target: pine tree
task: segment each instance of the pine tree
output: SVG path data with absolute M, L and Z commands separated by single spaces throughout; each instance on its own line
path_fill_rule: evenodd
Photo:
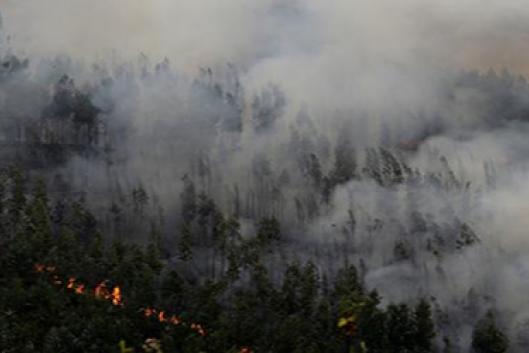
M 433 348 L 432 341 L 435 336 L 435 330 L 432 318 L 432 313 L 430 304 L 426 300 L 422 299 L 416 306 L 414 311 L 415 331 L 416 329 L 415 338 L 416 349 L 417 353 L 425 353 L 432 352 Z
M 89 242 L 92 237 L 97 233 L 97 228 L 98 226 L 96 218 L 85 206 L 83 202 L 74 202 L 72 206 L 71 214 L 69 216 L 67 221 L 69 226 L 76 236 L 80 239 L 85 242 Z
M 42 256 L 50 250 L 51 244 L 52 231 L 47 192 L 45 182 L 42 180 L 38 180 L 33 190 L 33 195 L 26 209 L 27 220 L 26 225 L 26 233 L 32 237 L 31 242 L 34 247 L 34 252 L 40 256 Z
M 383 310 L 379 309 L 378 306 L 380 303 L 380 297 L 376 291 L 372 291 L 369 295 L 365 297 L 358 319 L 358 331 L 359 341 L 364 342 L 368 352 L 383 352 L 387 343 L 386 320 L 386 316 Z
M 149 241 L 146 248 L 145 253 L 145 261 L 153 271 L 158 275 L 162 269 L 162 264 L 160 260 L 162 255 L 162 240 L 161 235 L 158 229 L 155 224 L 151 224 L 151 231 L 149 237 Z
M 204 245 L 210 245 L 213 241 L 213 237 L 212 232 L 214 216 L 216 211 L 216 206 L 213 200 L 204 193 L 200 193 L 198 197 L 197 208 L 196 207 L 197 213 L 196 221 L 198 230 L 198 234 L 197 236 L 199 244 Z
M 24 176 L 19 168 L 13 167 L 9 172 L 10 182 L 11 180 L 11 186 L 9 204 L 10 223 L 13 230 L 18 226 L 22 219 L 26 202 L 26 181 Z
M 192 249 L 193 243 L 193 237 L 190 225 L 184 225 L 182 229 L 182 233 L 178 242 L 178 248 L 179 258 L 184 261 L 187 261 L 191 259 L 193 255 Z
M 380 147 L 379 152 L 381 163 L 381 175 L 383 179 L 385 185 L 392 185 L 402 183 L 404 180 L 404 172 L 399 161 L 389 150 Z
M 383 185 L 384 181 L 383 179 L 382 164 L 380 156 L 377 150 L 373 148 L 369 148 L 366 152 L 366 157 L 365 166 L 363 172 L 370 178 L 377 182 L 378 184 Z
M 269 218 L 264 218 L 258 223 L 257 238 L 262 246 L 266 246 L 281 239 L 281 233 L 279 221 L 274 217 Z
M 320 190 L 322 185 L 323 177 L 323 175 L 318 157 L 313 153 L 312 152 L 309 156 L 308 161 L 308 173 L 316 190 Z
M 409 308 L 406 304 L 398 304 L 400 305 L 390 304 L 387 309 L 387 332 L 389 353 L 399 353 L 412 352 L 415 347 L 415 325 L 413 316 Z
M 284 275 L 282 287 L 281 292 L 284 314 L 286 315 L 295 313 L 300 307 L 300 292 L 299 294 L 301 283 L 301 269 L 299 263 L 295 262 L 289 265 L 286 270 Z
M 363 293 L 363 289 L 360 283 L 358 275 L 358 271 L 354 265 L 349 265 L 339 270 L 335 282 L 334 295 L 337 299 Z
M 356 171 L 357 165 L 356 158 L 356 154 L 354 150 L 351 145 L 350 140 L 346 137 L 342 137 L 339 141 L 335 149 L 335 156 L 334 166 L 330 174 L 330 179 L 333 185 L 337 185 L 345 183 L 356 177 Z
M 496 325 L 495 319 L 491 310 L 480 320 L 479 320 L 474 330 L 472 338 L 472 347 L 475 353 L 503 353 L 507 351 L 509 346 L 509 341 L 507 337 Z
M 303 268 L 301 273 L 300 294 L 300 300 L 301 308 L 305 318 L 309 320 L 315 306 L 318 294 L 319 284 L 318 272 L 316 266 L 312 262 L 308 262 Z
M 6 231 L 5 228 L 6 224 L 5 213 L 6 206 L 5 202 L 6 194 L 6 179 L 4 173 L 0 173 L 0 236 L 5 235 Z
M 181 194 L 182 212 L 182 218 L 184 223 L 189 224 L 195 219 L 197 208 L 195 185 L 187 174 L 182 178 L 184 184 L 184 188 Z
M 148 195 L 143 186 L 144 185 L 139 185 L 138 187 L 133 189 L 132 194 L 133 205 L 134 207 L 134 212 L 138 214 L 141 219 L 144 215 L 146 205 L 147 206 L 149 199 Z

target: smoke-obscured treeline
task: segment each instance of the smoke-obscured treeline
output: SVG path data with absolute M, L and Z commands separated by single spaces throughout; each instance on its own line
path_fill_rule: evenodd
M 3 352 L 248 352 L 432 352 L 436 350 L 434 316 L 445 317 L 440 308 L 432 308 L 429 298 L 422 298 L 413 303 L 390 304 L 382 307 L 379 292 L 367 288 L 363 278 L 365 269 L 346 263 L 329 277 L 314 262 L 293 260 L 283 268 L 270 264 L 269 258 L 283 246 L 282 231 L 276 218 L 264 218 L 258 223 L 254 237 L 242 237 L 239 220 L 235 216 L 227 218 L 204 196 L 200 204 L 186 209 L 176 255 L 183 262 L 177 266 L 172 264 L 161 234 L 153 228 L 146 243 L 141 245 L 124 240 L 105 238 L 96 219 L 83 202 L 53 202 L 42 179 L 30 180 L 17 168 L 9 168 L 2 173 L 0 204 L 1 246 L 0 263 L 2 270 L 0 296 L 0 344 Z M 471 344 L 479 352 L 503 352 L 508 346 L 508 338 L 497 328 L 493 312 L 489 311 L 476 323 Z M 443 336 L 444 352 L 453 352 L 457 347 L 448 336 Z M 192 260 L 197 250 L 209 253 L 210 261 L 200 258 L 202 265 Z M 198 264 L 205 271 L 199 275 L 190 273 Z M 271 278 L 281 270 L 281 281 Z M 474 240 L 465 238 L 469 245 Z M 449 327 L 450 321 L 441 323 Z
M 529 188 L 526 181 L 528 162 L 529 83 L 521 76 L 510 72 L 446 70 L 431 76 L 406 81 L 407 73 L 392 79 L 379 97 L 358 95 L 352 103 L 333 106 L 293 98 L 283 82 L 256 80 L 244 65 L 228 64 L 200 68 L 193 74 L 175 69 L 168 58 L 154 64 L 144 53 L 131 60 L 102 60 L 87 64 L 65 56 L 31 60 L 14 50 L 10 39 L 3 34 L 0 44 L 0 162 L 3 166 L 0 217 L 1 234 L 0 349 L 4 352 L 89 352 L 141 350 L 146 338 L 159 339 L 163 352 L 461 352 L 524 352 L 529 345 L 528 278 L 525 203 Z M 106 279 L 123 290 L 122 306 L 92 297 L 93 288 Z M 143 314 L 149 307 L 175 314 L 184 324 L 172 325 L 168 319 Z M 67 286 L 69 277 L 86 286 L 82 294 Z M 376 74 L 395 75 L 393 67 Z M 424 86 L 420 103 L 412 100 Z M 34 271 L 42 265 L 54 270 Z M 205 326 L 203 335 L 195 325 Z

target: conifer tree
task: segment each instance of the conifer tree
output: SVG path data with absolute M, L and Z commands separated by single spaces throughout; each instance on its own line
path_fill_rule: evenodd
M 509 340 L 501 330 L 497 327 L 493 313 L 490 311 L 480 320 L 479 320 L 475 327 L 472 338 L 472 347 L 475 353 L 503 353 L 507 352 L 509 345 Z
M 393 304 L 388 306 L 387 311 L 387 326 L 388 348 L 390 353 L 400 353 L 413 352 L 415 345 L 415 334 L 416 334 L 414 318 L 409 308 L 406 304 L 401 304 L 397 305 Z
M 274 217 L 269 218 L 264 218 L 258 223 L 257 238 L 262 246 L 266 246 L 281 239 L 281 233 L 279 221 Z
M 178 242 L 178 248 L 179 256 L 181 260 L 187 261 L 191 259 L 193 255 L 192 249 L 193 243 L 193 238 L 191 228 L 189 225 L 184 225 L 182 229 L 182 233 Z
M 419 353 L 425 353 L 432 352 L 433 348 L 432 341 L 435 336 L 435 328 L 433 322 L 431 308 L 430 304 L 422 298 L 416 306 L 414 311 L 415 329 L 416 330 L 415 337 L 416 351 Z
M 18 226 L 21 221 L 24 212 L 24 208 L 26 204 L 26 183 L 25 178 L 21 170 L 17 167 L 12 167 L 9 172 L 9 174 L 11 185 L 9 204 L 10 222 L 11 226 L 13 230 Z

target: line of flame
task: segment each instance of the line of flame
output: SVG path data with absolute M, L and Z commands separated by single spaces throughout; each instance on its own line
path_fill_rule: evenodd
M 99 283 L 94 289 L 93 294 L 96 299 L 111 301 L 114 306 L 123 306 L 122 296 L 120 286 L 114 286 L 110 292 L 106 284 L 108 280 L 104 281 Z M 185 324 L 181 317 L 175 315 L 167 316 L 165 311 L 160 311 L 154 308 L 146 307 L 148 308 L 142 309 L 144 317 L 148 318 L 156 316 L 157 320 L 162 323 L 170 324 L 176 326 Z M 54 284 L 59 285 L 66 283 L 66 288 L 72 290 L 79 295 L 86 295 L 86 286 L 82 283 L 77 282 L 76 278 L 72 277 L 65 282 L 61 281 L 57 275 L 53 275 Z M 34 268 L 37 273 L 54 273 L 56 270 L 55 266 L 40 264 L 35 264 Z M 202 337 L 206 337 L 208 333 L 202 324 L 192 322 L 189 326 L 191 330 L 192 330 Z M 240 348 L 239 353 L 252 353 L 251 347 L 244 346 Z

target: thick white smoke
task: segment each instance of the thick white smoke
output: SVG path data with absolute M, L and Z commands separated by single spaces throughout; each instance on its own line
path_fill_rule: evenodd
M 511 113 L 517 117 L 504 124 L 497 123 L 514 103 L 524 105 L 529 101 L 523 78 L 489 72 L 487 82 L 508 82 L 507 87 L 488 87 L 471 74 L 461 81 L 461 73 L 468 69 L 505 69 L 523 75 L 529 73 L 529 8 L 524 0 L 369 1 L 365 0 L 218 1 L 160 0 L 0 0 L 5 31 L 12 35 L 7 47 L 31 61 L 21 80 L 2 84 L 0 93 L 2 117 L 37 115 L 45 104 L 46 94 L 64 72 L 90 93 L 113 129 L 123 133 L 114 137 L 112 163 L 97 163 L 77 157 L 61 169 L 79 187 L 93 191 L 94 201 L 103 193 L 115 201 L 142 183 L 150 190 L 152 213 L 162 213 L 170 220 L 178 206 L 183 174 L 201 175 L 199 188 L 208 190 L 224 208 L 232 210 L 236 184 L 242 196 L 241 207 L 254 216 L 266 214 L 266 207 L 275 211 L 293 234 L 305 237 L 289 246 L 304 258 L 324 244 L 345 253 L 330 259 L 318 253 L 322 267 L 336 267 L 346 260 L 367 265 L 366 284 L 379 288 L 386 301 L 413 299 L 418 294 L 432 296 L 454 321 L 452 327 L 443 327 L 447 335 L 459 335 L 461 345 L 468 343 L 470 329 L 478 314 L 492 306 L 501 310 L 512 334 L 528 335 L 521 328 L 527 318 L 528 239 L 529 153 L 527 111 Z M 346 136 L 358 153 L 359 165 L 368 158 L 363 148 L 382 145 L 390 149 L 402 143 L 415 147 L 400 157 L 413 170 L 420 170 L 425 181 L 384 188 L 371 180 L 356 180 L 337 187 L 330 197 L 330 206 L 323 206 L 296 170 L 300 153 L 317 154 L 325 174 L 332 168 L 340 136 Z M 462 248 L 457 242 L 469 225 L 478 236 L 479 244 Z M 274 122 L 259 129 L 259 108 Z M 491 101 L 491 97 L 505 97 L 496 92 L 508 89 L 513 93 L 501 102 Z M 355 231 L 351 230 L 351 209 L 355 218 Z M 21 102 L 28 96 L 35 97 L 29 105 Z M 269 190 L 281 189 L 276 198 Z

